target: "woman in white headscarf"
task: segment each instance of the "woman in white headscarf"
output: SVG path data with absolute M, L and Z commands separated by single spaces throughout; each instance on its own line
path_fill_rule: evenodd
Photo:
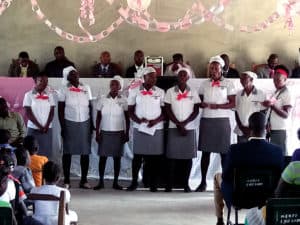
M 121 163 L 121 158 L 123 154 L 123 147 L 124 143 L 128 141 L 129 122 L 127 100 L 119 93 L 122 89 L 123 83 L 123 79 L 119 76 L 115 76 L 110 82 L 110 90 L 108 94 L 100 97 L 97 107 L 96 132 L 96 140 L 99 145 L 98 153 L 100 157 L 99 162 L 99 183 L 93 188 L 96 190 L 104 188 L 104 175 L 107 157 L 113 157 L 114 163 L 114 174 L 113 189 L 122 190 L 122 187 L 118 183 L 118 179 L 120 171 Z
M 231 130 L 229 118 L 231 109 L 235 107 L 235 91 L 234 84 L 229 80 L 224 78 L 222 75 L 224 64 L 223 59 L 219 56 L 215 56 L 210 59 L 209 64 L 209 72 L 210 78 L 204 81 L 200 87 L 199 92 L 201 100 L 200 106 L 203 110 L 200 125 L 199 145 L 198 146 L 199 150 L 202 151 L 201 166 L 201 174 L 202 179 L 200 184 L 195 191 L 206 191 L 206 178 L 207 172 L 210 161 L 210 152 L 220 153 L 222 166 L 224 161 L 225 155 L 229 149 L 231 137 Z
M 63 157 L 62 159 L 64 175 L 64 183 L 66 188 L 70 188 L 70 175 L 71 159 L 72 155 L 81 155 L 80 161 L 81 167 L 81 179 L 79 187 L 87 189 L 91 188 L 87 181 L 87 176 L 89 165 L 89 155 L 91 152 L 91 135 L 93 130 L 91 101 L 92 97 L 90 87 L 79 82 L 79 75 L 77 71 L 74 67 L 70 66 L 63 69 L 63 76 L 67 78 L 67 84 L 60 90 L 59 95 L 58 111 L 61 128 L 61 135 L 63 139 Z

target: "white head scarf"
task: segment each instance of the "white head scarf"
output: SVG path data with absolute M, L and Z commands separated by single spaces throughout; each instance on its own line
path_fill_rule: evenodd
M 122 91 L 124 85 L 124 81 L 122 77 L 118 75 L 114 76 L 111 80 L 111 81 L 114 80 L 118 81 L 121 87 L 120 91 Z
M 146 67 L 140 70 L 143 70 L 141 71 L 142 75 L 143 76 L 150 73 L 156 73 L 156 70 L 152 67 Z
M 75 68 L 72 66 L 67 66 L 69 67 L 65 67 L 63 70 L 63 77 L 62 84 L 65 85 L 69 82 L 68 81 L 67 78 L 70 72 L 74 70 L 75 71 L 77 71 L 76 68 Z
M 246 74 L 250 77 L 252 78 L 254 79 L 252 80 L 257 79 L 257 74 L 251 71 L 246 71 L 241 73 L 242 74 Z
M 189 69 L 181 66 L 181 68 L 179 68 L 176 72 L 177 76 L 178 75 L 180 71 L 185 71 L 187 74 L 189 78 L 191 78 L 190 71 Z
M 224 67 L 225 63 L 223 59 L 218 55 L 216 56 L 214 56 L 210 58 L 209 62 L 210 64 L 214 62 L 216 62 L 220 64 L 222 68 Z

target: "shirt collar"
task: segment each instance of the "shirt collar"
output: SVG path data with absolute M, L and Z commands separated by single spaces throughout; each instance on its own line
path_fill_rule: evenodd
M 38 93 L 35 88 L 33 89 L 32 90 L 32 94 L 35 94 L 33 95 L 37 94 L 38 94 Z M 41 94 L 47 94 L 46 88 Z
M 69 82 L 68 81 L 67 87 L 72 87 L 73 85 Z M 80 86 L 84 86 L 83 85 L 80 81 L 78 87 Z
M 219 80 L 220 82 L 224 80 L 225 79 L 223 75 L 222 75 Z M 211 77 L 210 80 L 211 82 L 214 81 Z
M 179 86 L 177 84 L 174 89 L 174 90 L 176 93 L 180 92 Z M 189 86 L 187 84 L 185 90 L 186 92 L 187 90 L 187 92 L 191 90 Z
M 256 95 L 258 94 L 258 91 L 254 85 L 252 92 L 251 90 L 251 94 Z M 241 91 L 241 96 L 244 96 L 246 93 L 244 88 L 242 92 Z
M 113 98 L 112 97 L 109 92 L 106 96 L 106 98 L 110 99 L 109 98 L 115 99 Z M 121 95 L 119 94 L 115 97 L 120 98 L 121 98 Z
M 109 68 L 109 64 L 105 65 L 101 64 L 100 65 L 103 70 L 104 68 L 107 69 Z
M 250 137 L 249 136 L 248 141 L 255 140 L 265 140 L 265 138 L 263 137 Z
M 138 90 L 142 91 L 140 90 L 145 90 L 145 87 L 142 85 L 140 85 L 140 89 Z M 149 90 L 151 90 L 155 91 L 156 89 L 156 87 L 154 86 Z

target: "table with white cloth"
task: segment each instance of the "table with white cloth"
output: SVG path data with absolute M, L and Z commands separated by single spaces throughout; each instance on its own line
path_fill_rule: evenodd
M 24 93 L 32 88 L 33 82 L 30 82 L 31 78 L 14 78 L 0 77 L 0 96 L 4 97 L 8 100 L 10 107 L 13 111 L 19 111 L 23 114 L 22 107 L 21 109 Z M 293 107 L 291 112 L 290 121 L 287 131 L 287 154 L 291 155 L 295 149 L 299 147 L 299 143 L 297 137 L 297 130 L 300 126 L 300 79 L 288 79 L 287 85 L 292 94 L 293 100 Z M 98 98 L 103 94 L 107 94 L 109 91 L 109 85 L 110 79 L 104 78 L 81 78 L 80 81 L 85 84 L 89 85 L 92 91 L 93 99 L 93 105 L 95 106 Z M 62 147 L 60 133 L 60 127 L 57 114 L 57 106 L 55 112 L 55 116 L 53 122 L 53 148 L 55 152 L 55 156 L 54 160 L 61 163 Z M 130 140 L 124 147 L 124 156 L 122 159 L 120 179 L 131 179 L 131 160 L 133 156 L 131 149 L 132 143 Z M 95 133 L 92 138 L 92 153 L 90 157 L 89 177 L 98 177 L 98 161 L 99 159 L 97 154 L 98 146 L 95 140 Z M 199 183 L 201 178 L 200 167 L 201 152 L 198 151 L 197 156 L 193 161 L 193 166 L 190 177 L 190 184 L 191 188 L 195 188 Z M 211 190 L 213 186 L 213 177 L 215 173 L 221 170 L 219 156 L 216 154 L 211 154 L 211 161 L 207 175 L 208 187 Z M 267 96 L 270 96 L 275 90 L 272 79 L 259 79 L 254 82 L 256 87 L 266 92 Z M 62 78 L 49 78 L 49 88 L 55 95 L 62 85 Z M 80 175 L 80 158 L 77 156 L 73 156 L 71 171 L 73 175 Z M 112 160 L 109 157 L 106 168 L 106 177 L 109 178 L 113 177 L 113 165 Z M 204 79 L 190 79 L 187 83 L 193 88 L 198 89 Z M 231 130 L 233 130 L 235 126 L 234 111 L 232 111 L 230 118 Z M 232 79 L 237 90 L 242 88 L 239 79 Z M 126 88 L 133 79 L 124 79 L 124 87 Z M 236 135 L 232 132 L 232 143 L 236 143 Z M 94 106 L 94 122 L 96 118 L 96 111 Z M 200 122 L 200 115 L 196 121 Z M 126 89 L 123 94 L 126 94 Z

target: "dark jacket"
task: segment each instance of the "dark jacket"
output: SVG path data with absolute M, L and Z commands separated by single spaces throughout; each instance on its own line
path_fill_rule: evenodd
M 13 62 L 10 66 L 9 68 L 8 75 L 12 77 L 20 77 L 21 71 L 20 65 L 19 64 L 17 60 L 13 60 Z M 28 64 L 27 73 L 27 77 L 32 77 L 36 76 L 39 72 L 39 68 L 37 64 L 30 60 Z

